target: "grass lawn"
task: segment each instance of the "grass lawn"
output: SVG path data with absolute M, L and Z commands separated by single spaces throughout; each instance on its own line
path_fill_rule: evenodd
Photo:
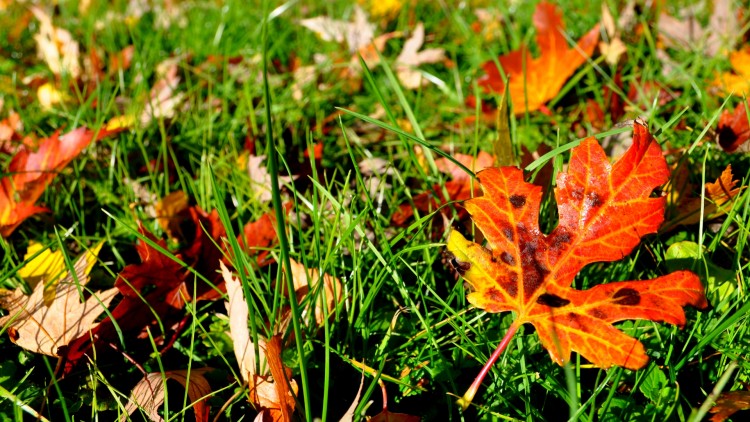
M 0 0 L 0 234 L 0 408 L 0 420 L 341 420 L 466 420 L 695 421 L 705 419 L 721 392 L 739 392 L 724 401 L 741 409 L 730 420 L 745 420 L 750 382 L 748 302 L 748 158 L 746 145 L 729 145 L 748 133 L 728 123 L 730 112 L 747 126 L 748 69 L 733 68 L 732 52 L 750 48 L 748 7 L 737 2 L 638 2 L 630 15 L 624 2 L 604 1 L 613 18 L 603 19 L 602 2 L 558 2 L 565 26 L 545 33 L 568 44 L 551 47 L 537 41 L 536 1 L 321 1 L 317 2 L 61 1 L 44 5 Z M 462 201 L 483 194 L 472 170 L 493 166 L 521 166 L 527 180 L 542 186 L 538 224 L 548 234 L 559 224 L 557 176 L 572 169 L 570 148 L 595 135 L 613 161 L 630 147 L 634 123 L 646 122 L 668 165 L 668 181 L 644 196 L 666 200 L 665 224 L 644 235 L 634 250 L 583 266 L 571 286 L 582 291 L 610 282 L 653 279 L 680 270 L 693 270 L 702 281 L 709 307 L 685 307 L 685 327 L 624 317 L 614 327 L 644 344 L 649 360 L 640 369 L 594 364 L 574 351 L 562 366 L 551 359 L 534 325 L 521 324 L 464 411 L 458 403 L 520 313 L 493 313 L 469 303 L 469 266 L 445 249 L 452 228 L 488 248 L 492 237 L 468 215 Z M 527 45 L 532 56 L 516 62 L 518 78 L 504 56 Z M 546 294 L 535 302 L 554 308 L 568 306 L 566 299 Z M 571 49 L 566 57 L 538 63 L 553 48 Z M 714 3 L 728 6 L 728 21 L 717 26 Z M 629 218 L 614 211 L 602 220 L 613 228 Z M 504 77 L 525 82 L 503 96 Z M 709 41 L 724 28 L 732 31 L 729 38 Z M 614 52 L 615 38 L 626 50 Z M 536 108 L 531 102 L 548 90 Z

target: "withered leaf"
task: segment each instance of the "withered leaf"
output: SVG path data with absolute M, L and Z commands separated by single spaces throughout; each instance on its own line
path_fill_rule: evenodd
M 74 273 L 69 273 L 58 280 L 47 280 L 53 283 L 52 301 L 45 303 L 45 294 L 49 297 L 44 280 L 39 281 L 30 296 L 26 296 L 19 287 L 14 291 L 0 296 L 0 307 L 7 309 L 10 315 L 0 318 L 0 326 L 7 326 L 10 339 L 19 346 L 31 351 L 57 357 L 62 356 L 61 348 L 68 345 L 73 341 L 86 335 L 96 326 L 95 321 L 108 306 L 117 293 L 115 288 L 92 293 L 86 286 L 89 281 L 89 275 L 102 244 L 100 243 L 77 259 L 74 265 Z M 82 301 L 81 297 L 90 293 L 89 297 Z

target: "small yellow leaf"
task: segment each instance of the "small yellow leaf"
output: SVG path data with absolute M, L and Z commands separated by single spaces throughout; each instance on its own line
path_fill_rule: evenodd
M 113 118 L 108 121 L 105 127 L 105 131 L 115 131 L 120 129 L 129 128 L 133 127 L 136 123 L 136 119 L 134 115 L 130 114 L 120 115 Z
M 44 110 L 51 110 L 54 106 L 63 102 L 67 100 L 67 95 L 63 93 L 56 88 L 49 82 L 40 86 L 37 90 L 37 97 L 39 102 L 41 106 Z

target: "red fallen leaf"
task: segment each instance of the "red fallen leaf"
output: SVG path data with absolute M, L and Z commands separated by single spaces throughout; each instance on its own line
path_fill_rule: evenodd
M 226 232 L 216 211 L 207 214 L 195 205 L 182 211 L 177 222 L 192 237 L 182 240 L 189 246 L 175 254 L 175 258 L 183 262 L 207 279 L 209 283 L 191 273 L 186 267 L 165 255 L 147 243 L 140 240 L 136 247 L 142 263 L 128 265 L 120 273 L 115 283 L 123 297 L 111 313 L 122 332 L 134 332 L 139 337 L 143 337 L 145 328 L 152 327 L 152 333 L 161 333 L 157 318 L 163 327 L 170 327 L 180 319 L 186 301 L 220 299 L 226 290 L 224 278 L 218 272 L 227 250 L 217 248 L 226 246 Z M 273 213 L 269 212 L 255 222 L 248 223 L 245 227 L 245 232 L 238 237 L 238 241 L 245 249 L 248 254 L 256 253 L 256 259 L 259 266 L 270 265 L 273 261 L 267 258 L 270 248 L 276 243 L 275 220 Z M 92 337 L 98 341 L 112 341 L 116 339 L 116 330 L 109 316 L 97 327 L 92 336 L 82 337 L 71 343 L 66 355 L 65 373 L 69 372 L 90 349 Z M 142 235 L 166 250 L 166 242 L 157 239 L 142 226 L 139 229 Z M 292 204 L 286 204 L 287 211 Z
M 189 247 L 181 251 L 186 261 L 199 273 L 205 276 L 212 284 L 198 281 L 195 293 L 195 300 L 216 300 L 222 297 L 226 289 L 223 285 L 223 279 L 219 273 L 219 262 L 225 256 L 220 248 L 223 244 L 222 238 L 226 237 L 226 231 L 216 210 L 207 214 L 198 207 L 189 207 L 190 220 L 194 225 L 194 234 L 192 241 L 188 243 Z M 192 283 L 188 290 L 193 295 Z
M 276 219 L 274 211 L 262 215 L 257 221 L 247 223 L 243 228 L 243 232 L 237 238 L 238 242 L 245 252 L 251 256 L 255 255 L 257 263 L 260 267 L 273 263 L 273 259 L 267 259 L 270 253 L 270 249 L 276 242 L 278 238 L 276 230 Z M 292 203 L 284 203 L 284 207 L 286 214 L 292 209 Z
M 714 413 L 709 421 L 714 422 L 722 422 L 737 412 L 750 409 L 750 391 L 734 391 L 724 393 L 717 399 L 715 405 L 710 409 L 709 413 Z
M 655 232 L 664 220 L 666 197 L 650 197 L 654 189 L 667 182 L 670 173 L 658 144 L 643 125 L 635 123 L 632 147 L 618 160 L 611 165 L 595 138 L 589 138 L 573 149 L 567 171 L 558 175 L 555 193 L 558 206 L 559 224 L 548 236 L 540 231 L 538 221 L 543 188 L 524 182 L 522 170 L 512 167 L 486 169 L 478 175 L 485 195 L 464 203 L 475 224 L 486 237 L 488 249 L 468 240 L 454 230 L 448 240 L 448 250 L 455 255 L 453 264 L 474 289 L 467 297 L 471 304 L 492 313 L 514 310 L 516 318 L 502 342 L 459 404 L 468 407 L 486 371 L 503 350 L 518 327 L 526 323 L 534 325 L 543 346 L 558 365 L 570 360 L 571 351 L 577 351 L 596 366 L 605 368 L 615 365 L 637 370 L 648 362 L 644 347 L 639 341 L 618 330 L 611 324 L 628 319 L 645 319 L 683 326 L 686 322 L 683 306 L 706 307 L 707 303 L 700 279 L 690 271 L 679 271 L 653 280 L 612 282 L 581 291 L 569 287 L 578 272 L 589 263 L 615 261 L 630 253 L 644 235 Z
M 64 374 L 69 373 L 75 366 L 90 350 L 94 343 L 114 341 L 118 336 L 112 318 L 116 321 L 117 325 L 122 332 L 134 333 L 140 338 L 146 336 L 145 329 L 151 326 L 153 335 L 159 335 L 162 327 L 170 327 L 178 318 L 190 294 L 185 284 L 189 273 L 181 264 L 166 256 L 146 242 L 140 241 L 135 246 L 141 260 L 141 264 L 130 264 L 120 272 L 114 286 L 121 292 L 122 298 L 108 316 L 88 335 L 82 336 L 71 343 L 64 356 L 65 360 Z M 166 250 L 166 242 L 159 240 L 141 226 L 139 230 L 143 236 Z M 176 259 L 182 259 L 181 255 L 177 254 Z
M 22 148 L 12 159 L 7 170 L 10 175 L 0 179 L 0 235 L 7 238 L 26 218 L 37 213 L 48 211 L 43 207 L 36 206 L 35 203 L 56 174 L 78 155 L 93 140 L 94 134 L 91 130 L 82 127 L 60 136 L 58 131 L 50 137 L 41 140 L 37 151 L 32 152 L 27 148 Z
M 460 201 L 468 199 L 472 197 L 472 190 L 471 185 L 463 182 L 448 181 L 443 185 L 437 184 L 433 185 L 432 191 L 423 193 L 418 195 L 413 198 L 413 207 L 409 204 L 401 205 L 398 210 L 394 213 L 391 220 L 394 225 L 399 226 L 405 225 L 414 215 L 414 208 L 425 214 L 433 212 L 443 205 L 451 201 Z M 476 185 L 474 192 L 479 192 Z
M 183 308 L 191 293 L 185 285 L 189 273 L 181 264 L 166 256 L 147 242 L 140 241 L 135 245 L 142 263 L 127 265 L 119 274 L 115 283 L 123 298 L 111 313 L 122 331 L 129 332 L 137 332 L 140 336 L 147 326 L 157 326 L 157 317 L 161 319 L 163 324 L 176 314 Z M 106 331 L 113 329 L 111 318 L 107 317 L 100 325 L 100 336 L 111 338 L 112 333 Z M 163 249 L 167 249 L 165 241 L 157 239 L 140 225 L 139 230 L 142 235 Z M 178 254 L 174 257 L 183 261 L 182 255 Z M 154 333 L 158 333 L 158 328 Z
M 540 52 L 539 58 L 533 58 L 526 46 L 497 58 L 504 72 L 509 79 L 508 89 L 515 114 L 538 110 L 548 101 L 556 96 L 566 81 L 592 54 L 599 38 L 599 26 L 597 25 L 581 38 L 575 47 L 569 48 L 563 32 L 565 28 L 560 11 L 552 4 L 543 1 L 537 5 L 533 18 L 533 24 L 537 31 L 536 39 Z M 485 92 L 503 93 L 505 86 L 501 72 L 493 60 L 482 64 L 486 74 L 479 79 L 479 83 Z
M 717 142 L 725 152 L 745 151 L 749 148 L 744 144 L 750 139 L 750 126 L 748 119 L 746 107 L 746 103 L 739 103 L 733 113 L 727 110 L 723 110 L 718 122 L 717 131 Z
M 465 154 L 455 154 L 453 158 L 455 160 L 466 168 L 479 170 L 493 166 L 494 161 L 494 157 L 485 151 L 480 151 L 476 156 Z M 455 163 L 455 162 L 443 157 L 435 160 L 436 168 L 443 173 L 451 175 L 452 180 L 458 182 L 469 182 L 473 177 Z

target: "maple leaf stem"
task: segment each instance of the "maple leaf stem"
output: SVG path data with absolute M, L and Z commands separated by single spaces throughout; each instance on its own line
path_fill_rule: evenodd
M 507 347 L 519 326 L 517 323 L 512 323 L 505 335 L 483 367 L 469 388 L 462 397 L 456 403 L 465 411 L 471 403 L 486 375 L 497 360 Z

